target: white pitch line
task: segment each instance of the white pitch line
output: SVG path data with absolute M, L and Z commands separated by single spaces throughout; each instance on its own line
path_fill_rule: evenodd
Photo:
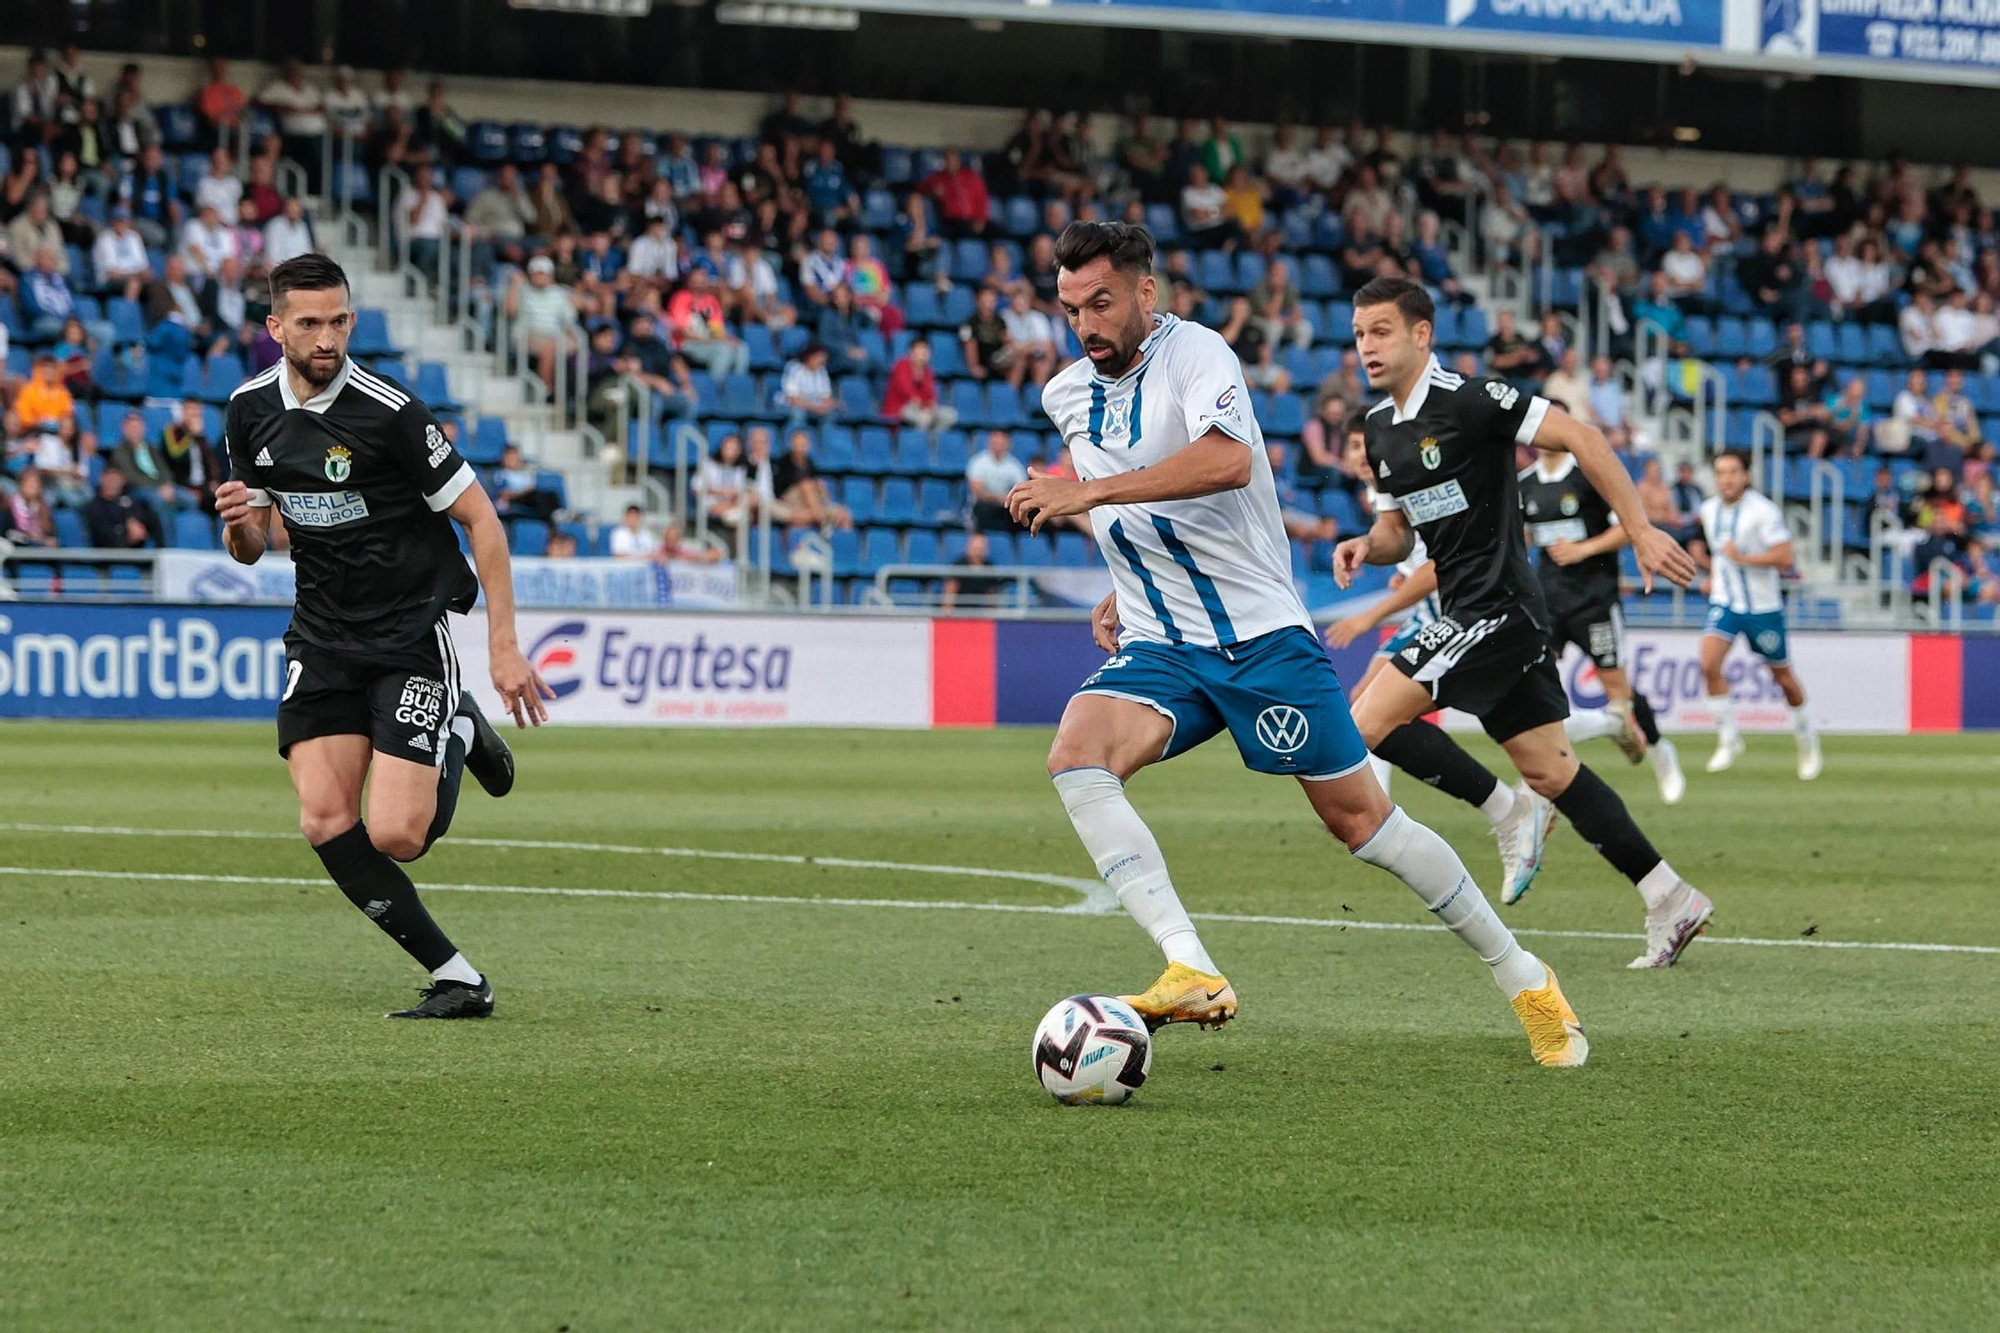
M 1087 914 L 1082 905 L 1064 906 L 964 901 L 736 894 L 706 892 L 424 882 L 421 890 L 590 898 L 605 898 L 795 906 L 818 906 L 1070 916 Z M 252 876 L 0 866 L 0 876 L 271 886 L 325 886 L 324 878 Z M 1811 939 L 1703 936 L 1706 944 L 1981 955 L 2000 955 L 2000 947 L 1938 943 L 1845 941 Z M 1341 930 L 1442 932 L 1447 928 L 1434 923 L 1369 921 L 1254 914 L 1192 913 L 1193 919 L 1208 922 Z M 1643 934 L 1516 927 L 1516 936 L 1629 942 L 1645 940 Z

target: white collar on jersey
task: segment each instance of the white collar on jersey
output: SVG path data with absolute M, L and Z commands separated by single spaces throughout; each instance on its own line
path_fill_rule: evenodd
M 1108 386 L 1119 384 L 1144 369 L 1158 345 L 1169 331 L 1181 322 L 1178 317 L 1170 313 L 1160 313 L 1153 316 L 1154 324 L 1152 331 L 1140 344 L 1132 364 L 1118 377 L 1110 378 L 1098 373 L 1093 362 L 1092 377 L 1095 382 Z
M 1464 382 L 1462 377 L 1443 369 L 1436 356 L 1432 354 L 1428 359 L 1423 373 L 1412 390 L 1406 404 L 1397 404 L 1392 395 L 1387 401 L 1391 406 L 1392 424 L 1400 424 L 1413 419 L 1425 404 L 1429 388 L 1434 384 L 1451 389 L 1459 388 Z
M 307 400 L 301 401 L 296 398 L 290 383 L 288 368 L 280 372 L 278 379 L 283 405 L 287 410 L 300 408 L 316 414 L 324 414 L 348 382 L 353 363 L 351 358 L 343 358 L 340 369 L 326 387 Z
M 1539 480 L 1545 482 L 1557 482 L 1569 475 L 1575 466 L 1575 459 L 1573 455 L 1565 453 L 1560 456 L 1560 461 L 1549 471 L 1546 457 L 1539 454 L 1532 469 Z

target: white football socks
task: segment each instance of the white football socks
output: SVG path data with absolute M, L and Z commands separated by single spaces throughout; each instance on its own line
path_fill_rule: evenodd
M 1500 990 L 1510 998 L 1546 984 L 1546 969 L 1536 957 L 1521 947 L 1511 931 L 1501 922 L 1455 852 L 1442 838 L 1395 807 L 1376 834 L 1353 853 L 1358 859 L 1381 868 L 1401 879 L 1439 920 L 1486 961 Z
M 475 731 L 472 721 L 469 717 L 460 716 L 452 719 L 449 728 L 450 734 L 457 737 L 465 747 L 468 753 L 472 747 Z
M 1733 703 L 1728 694 L 1708 696 L 1707 701 L 1715 719 L 1715 726 L 1719 739 L 1725 743 L 1732 743 L 1738 739 L 1738 732 L 1734 716 Z
M 1513 813 L 1517 799 L 1516 792 L 1504 782 L 1496 781 L 1494 790 L 1478 808 L 1492 826 L 1497 827 Z
M 1790 710 L 1794 727 L 1799 736 L 1804 738 L 1813 736 L 1815 731 L 1805 704 L 1801 704 Z
M 455 954 L 442 965 L 432 971 L 431 975 L 435 981 L 455 981 L 474 986 L 481 984 L 483 978 L 481 973 L 472 967 L 461 952 Z
M 1390 792 L 1394 766 L 1372 753 L 1368 757 L 1370 768 L 1385 795 Z
M 1671 898 L 1681 882 L 1680 878 L 1666 861 L 1662 860 L 1635 885 L 1650 912 L 1658 910 Z
M 1626 725 L 1622 716 L 1608 709 L 1573 709 L 1564 724 L 1566 736 L 1574 745 L 1597 739 L 1618 737 L 1624 733 Z
M 1107 769 L 1092 767 L 1066 770 L 1052 779 L 1080 839 L 1100 874 L 1135 921 L 1151 935 L 1170 963 L 1180 963 L 1205 973 L 1217 972 L 1173 886 L 1158 843 L 1125 795 L 1124 783 Z

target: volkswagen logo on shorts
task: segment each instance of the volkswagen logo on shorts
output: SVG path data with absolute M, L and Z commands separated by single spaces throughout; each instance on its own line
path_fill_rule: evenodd
M 1309 738 L 1310 731 L 1308 719 L 1300 710 L 1290 706 L 1277 705 L 1265 708 L 1256 718 L 1255 729 L 1260 742 L 1276 754 L 1290 754 L 1302 748 Z

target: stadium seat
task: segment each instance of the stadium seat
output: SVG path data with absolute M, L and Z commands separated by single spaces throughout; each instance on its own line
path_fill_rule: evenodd
M 911 564 L 939 564 L 943 562 L 939 535 L 934 531 L 918 528 L 906 533 L 905 540 L 904 560 Z
M 921 329 L 943 327 L 947 322 L 942 312 L 938 294 L 935 287 L 920 282 L 911 285 L 905 294 L 903 307 L 906 319 L 911 326 Z
M 462 456 L 477 466 L 497 465 L 508 443 L 506 419 L 496 416 L 482 416 L 477 418 L 469 445 L 462 434 L 460 441 Z
M 900 526 L 915 525 L 919 520 L 915 482 L 907 477 L 890 477 L 882 482 L 877 511 L 877 522 Z
M 1081 568 L 1093 565 L 1095 560 L 1090 541 L 1081 533 L 1070 529 L 1056 533 L 1054 548 L 1055 564 L 1061 567 Z
M 780 356 L 772 331 L 763 324 L 752 323 L 745 326 L 743 336 L 750 370 L 761 373 L 782 370 L 785 360 Z
M 944 526 L 960 521 L 963 507 L 957 502 L 951 483 L 939 478 L 929 478 L 922 482 L 918 497 L 918 514 L 920 520 L 938 526 Z
M 435 412 L 462 411 L 463 405 L 451 393 L 447 367 L 441 362 L 420 362 L 417 366 L 413 388 L 416 396 Z
M 1017 535 L 1015 542 L 1015 563 L 1032 568 L 1049 568 L 1055 564 L 1053 550 L 1049 540 L 1046 536 L 1023 533 Z
M 879 420 L 879 399 L 867 377 L 859 375 L 846 375 L 839 378 L 837 382 L 840 403 L 839 416 L 844 421 L 855 423 Z
M 167 544 L 175 548 L 197 550 L 213 550 L 217 544 L 212 521 L 206 513 L 191 510 L 175 512 Z
M 493 121 L 476 121 L 469 128 L 469 147 L 474 160 L 483 164 L 496 165 L 507 160 L 510 150 L 510 138 L 506 127 Z M 458 189 L 455 183 L 454 190 L 460 199 L 470 199 L 470 194 Z
M 1767 359 L 1776 352 L 1778 344 L 1778 333 L 1773 321 L 1763 316 L 1753 316 L 1747 323 L 1747 344 L 1749 356 L 1756 359 Z
M 1034 235 L 1040 228 L 1040 212 L 1034 199 L 1024 196 L 1012 196 L 1004 201 L 1003 227 L 1008 235 L 1024 240 Z
M 858 454 L 857 465 L 861 471 L 877 476 L 893 472 L 896 464 L 894 437 L 890 429 L 883 426 L 863 427 L 857 434 Z
M 538 519 L 526 518 L 513 521 L 508 525 L 511 550 L 516 556 L 535 557 L 546 555 L 549 543 L 550 525 Z
M 60 548 L 85 548 L 91 545 L 84 518 L 79 511 L 68 508 L 55 508 L 53 512 L 54 532 Z
M 857 448 L 853 429 L 840 425 L 829 425 L 823 428 L 815 445 L 814 457 L 821 470 L 838 472 L 853 471 L 858 468 Z
M 903 562 L 897 534 L 893 529 L 885 527 L 872 527 L 867 530 L 863 543 L 862 564 L 866 572 L 872 574 L 884 566 Z
M 926 475 L 932 470 L 932 455 L 929 440 L 923 432 L 909 428 L 905 428 L 897 435 L 892 470 L 899 475 L 915 478 Z
M 933 332 L 926 339 L 931 349 L 933 371 L 940 380 L 953 380 L 965 377 L 969 373 L 961 345 L 955 331 Z
M 378 309 L 356 310 L 353 330 L 349 343 L 349 354 L 359 357 L 386 356 L 401 356 L 401 351 L 391 338 L 385 313 Z
M 839 495 L 840 503 L 848 508 L 855 525 L 864 525 L 872 521 L 876 515 L 877 501 L 876 485 L 872 478 L 865 476 L 849 476 L 842 481 Z

